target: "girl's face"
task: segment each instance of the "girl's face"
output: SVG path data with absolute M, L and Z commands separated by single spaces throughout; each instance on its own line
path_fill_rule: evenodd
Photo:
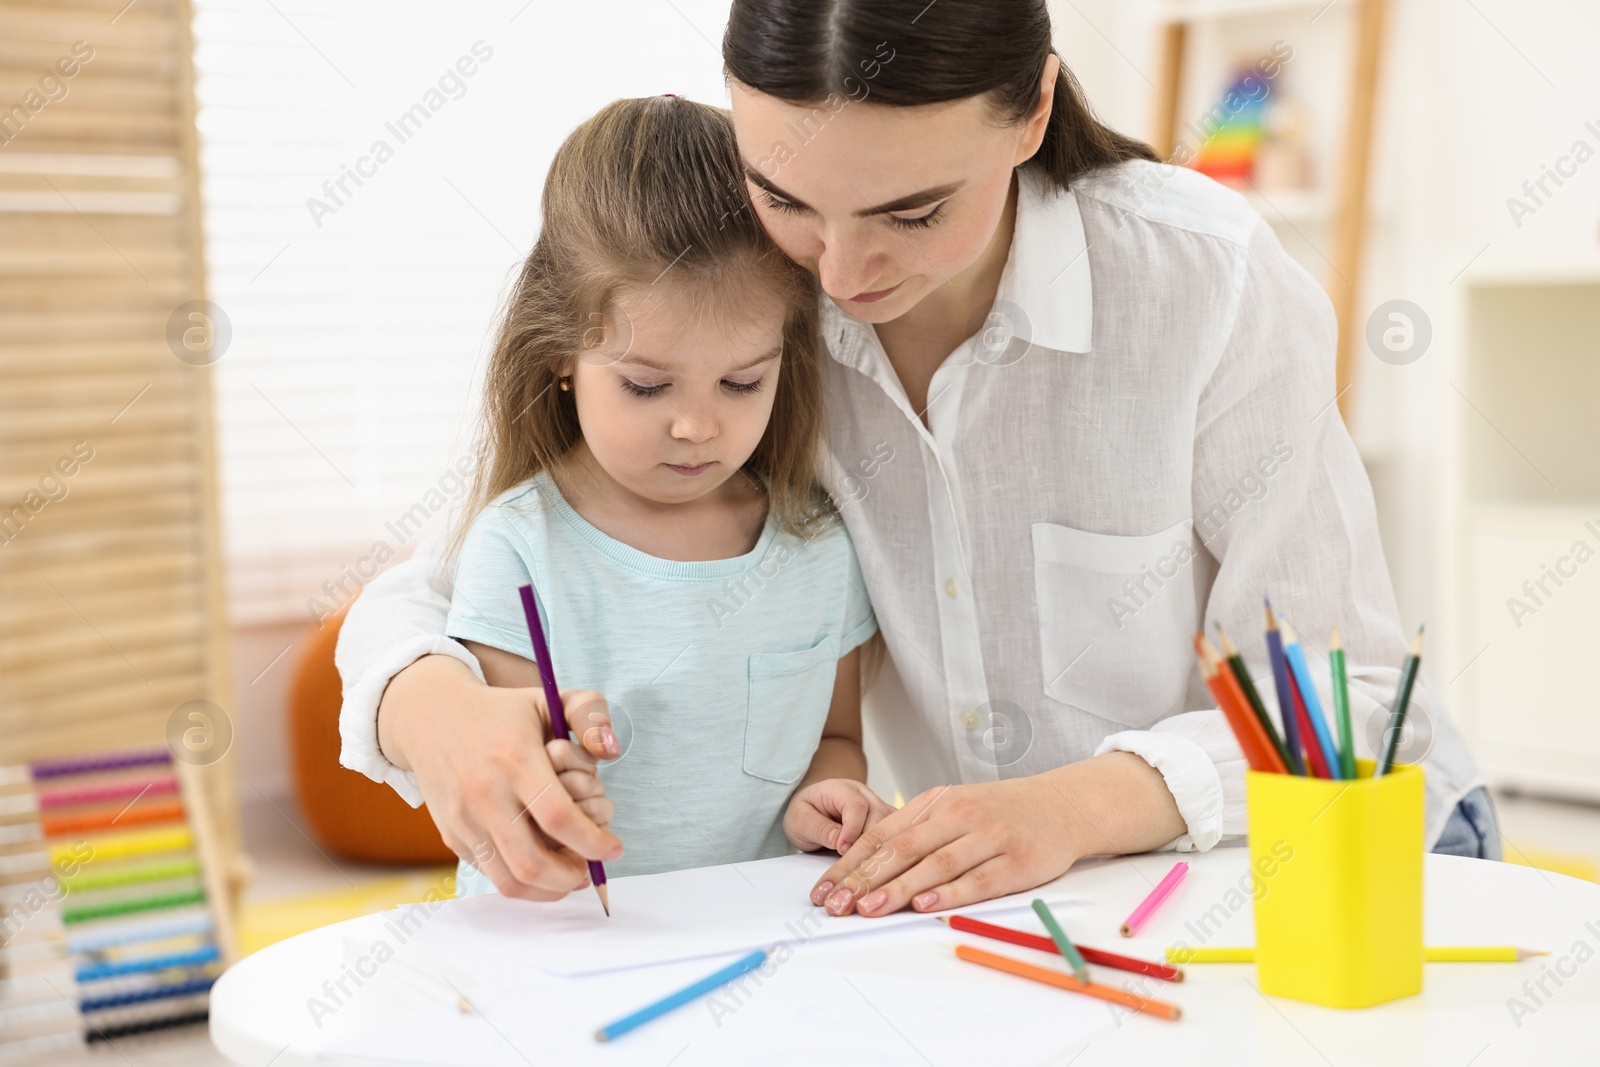
M 648 504 L 682 505 L 711 496 L 735 477 L 758 445 L 766 429 L 781 368 L 782 338 L 787 306 L 778 296 L 750 283 L 685 287 L 666 279 L 649 287 L 623 289 L 616 294 L 604 329 L 585 339 L 589 347 L 570 365 L 571 387 L 586 447 L 607 476 L 623 490 Z
M 814 273 L 829 296 L 850 316 L 872 324 L 895 320 L 947 281 L 961 285 L 962 275 L 979 260 L 997 233 L 1014 168 L 1037 152 L 1049 116 L 1050 99 L 1042 95 L 1041 108 L 1019 125 L 997 126 L 986 100 L 974 98 L 913 108 L 885 106 L 833 96 L 835 108 L 794 104 L 731 82 L 733 120 L 755 210 L 769 235 L 788 256 Z M 1053 86 L 1058 63 L 1052 56 L 1046 65 L 1046 86 Z

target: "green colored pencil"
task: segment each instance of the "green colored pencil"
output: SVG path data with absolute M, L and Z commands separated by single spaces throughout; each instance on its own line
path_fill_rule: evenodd
M 1068 962 L 1076 979 L 1087 984 L 1090 980 L 1087 964 L 1081 954 L 1068 938 L 1042 899 L 1034 899 L 1031 906 L 1045 926 L 1052 940 L 1064 959 Z
M 1230 640 L 1221 623 L 1217 622 L 1214 626 L 1218 636 L 1224 658 L 1254 712 L 1287 768 L 1295 768 L 1296 762 L 1290 759 L 1287 748 L 1273 723 L 1255 686 L 1239 650 Z
M 1374 777 L 1380 777 L 1389 773 L 1393 766 L 1405 722 L 1413 687 L 1418 673 L 1423 639 L 1423 628 L 1419 627 L 1418 633 L 1402 666 L 1395 700 L 1391 708 L 1381 752 L 1374 771 Z
M 1340 748 L 1339 757 L 1342 777 L 1348 781 L 1356 778 L 1356 768 L 1349 703 L 1346 662 L 1339 631 L 1333 627 L 1330 643 L 1330 662 L 1332 677 L 1332 693 Z

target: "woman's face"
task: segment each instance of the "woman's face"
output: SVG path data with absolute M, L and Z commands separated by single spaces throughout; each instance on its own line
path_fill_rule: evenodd
M 913 108 L 884 106 L 835 96 L 825 105 L 799 106 L 732 82 L 733 121 L 754 207 L 768 234 L 789 257 L 818 276 L 823 289 L 849 315 L 867 323 L 895 320 L 948 281 L 958 284 L 991 244 L 1004 210 L 1013 169 L 1037 152 L 1049 113 L 1049 101 L 1020 124 L 998 126 L 986 100 L 975 98 Z M 1047 65 L 1045 85 L 1054 86 L 1055 57 Z

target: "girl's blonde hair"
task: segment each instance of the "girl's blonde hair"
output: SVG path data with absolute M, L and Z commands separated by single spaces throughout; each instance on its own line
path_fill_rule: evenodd
M 744 284 L 763 286 L 787 305 L 781 366 L 769 425 L 744 469 L 765 480 L 772 509 L 783 527 L 805 535 L 830 512 L 816 480 L 815 457 L 821 435 L 820 340 L 815 280 L 771 243 L 750 208 L 730 115 L 721 109 L 670 96 L 616 100 L 570 133 L 552 160 L 543 193 L 541 230 L 507 302 L 488 368 L 483 399 L 483 427 L 473 493 L 465 514 L 468 522 L 495 496 L 553 466 L 582 436 L 571 393 L 557 388 L 558 376 L 604 333 L 619 289 L 668 284 L 667 293 L 735 315 Z

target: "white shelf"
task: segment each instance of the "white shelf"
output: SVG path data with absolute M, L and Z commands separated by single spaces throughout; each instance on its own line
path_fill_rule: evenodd
M 1331 215 L 1331 200 L 1324 191 L 1317 189 L 1289 189 L 1260 193 L 1250 189 L 1243 193 L 1253 208 L 1272 224 L 1325 223 Z
M 1600 285 L 1600 248 L 1590 249 L 1575 248 L 1516 255 L 1510 258 L 1489 256 L 1492 262 L 1476 264 L 1468 270 L 1463 279 L 1468 287 L 1500 288 L 1584 285 Z
M 1153 7 L 1153 21 L 1158 23 L 1187 22 L 1243 17 L 1307 9 L 1314 14 L 1320 8 L 1337 8 L 1349 6 L 1348 0 L 1159 0 Z

